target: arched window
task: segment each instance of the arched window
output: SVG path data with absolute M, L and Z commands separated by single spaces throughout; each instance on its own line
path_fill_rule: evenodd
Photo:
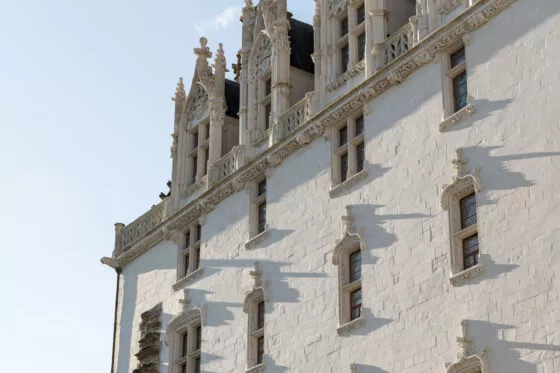
M 194 309 L 188 312 L 184 312 L 169 323 L 166 333 L 167 341 L 169 345 L 170 356 L 169 361 L 169 373 L 200 373 L 201 359 L 202 333 L 202 313 L 200 309 Z
M 254 271 L 250 271 L 253 278 L 253 288 L 246 294 L 243 305 L 243 310 L 248 316 L 247 373 L 256 373 L 264 372 L 265 333 L 265 318 L 267 295 L 267 284 L 265 280 L 264 284 L 261 279 L 262 274 L 257 261 Z
M 461 151 L 457 150 L 457 159 L 453 162 L 457 168 L 457 175 L 454 179 L 452 184 L 445 186 L 441 199 L 442 210 L 449 212 L 450 249 L 451 267 L 451 281 L 453 285 L 458 285 L 484 273 L 484 267 L 480 260 L 480 251 L 478 229 L 477 195 L 482 189 L 478 169 L 471 173 L 464 169 L 465 163 L 461 158 Z

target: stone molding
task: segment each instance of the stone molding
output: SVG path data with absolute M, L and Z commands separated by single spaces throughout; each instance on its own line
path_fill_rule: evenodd
M 327 91 L 332 92 L 339 88 L 348 81 L 361 73 L 365 71 L 365 60 L 362 60 L 349 68 L 345 73 L 341 75 L 335 80 L 327 85 Z
M 337 197 L 357 184 L 361 181 L 367 178 L 368 174 L 367 169 L 364 169 L 349 178 L 343 182 L 335 186 L 330 189 L 329 194 L 330 198 L 335 198 Z
M 265 365 L 266 364 L 262 363 L 246 370 L 246 373 L 264 373 L 265 371 Z
M 176 291 L 180 290 L 193 283 L 197 280 L 203 275 L 204 271 L 204 267 L 199 267 L 198 269 L 190 273 L 182 278 L 174 284 L 172 286 L 174 291 Z
M 268 239 L 270 235 L 270 232 L 268 228 L 264 230 L 264 231 L 257 235 L 253 237 L 245 244 L 245 249 L 249 250 L 253 249 L 261 243 Z
M 338 123 L 359 108 L 395 85 L 402 82 L 415 71 L 432 62 L 436 55 L 446 50 L 466 34 L 480 28 L 507 7 L 518 0 L 480 0 L 451 21 L 429 35 L 378 72 L 325 107 L 280 142 L 275 144 L 245 166 L 226 178 L 214 188 L 207 191 L 199 197 L 170 216 L 151 232 L 139 237 L 116 259 L 123 267 L 164 239 L 161 229 L 166 226 L 170 229 L 179 230 L 212 210 L 220 201 L 241 190 L 250 182 L 263 174 L 269 168 L 268 157 L 273 156 L 282 161 L 299 149 L 324 134 L 325 130 Z M 300 137 L 309 141 L 296 141 Z
M 362 315 L 356 319 L 342 325 L 337 328 L 337 334 L 341 336 L 347 335 L 354 330 L 361 328 L 365 325 L 365 320 Z
M 465 1 L 463 0 L 444 0 L 442 4 L 440 5 L 439 10 L 439 14 L 442 15 L 446 15 L 448 14 L 455 9 Z
M 485 269 L 483 263 L 478 263 L 478 264 L 468 269 L 451 276 L 450 281 L 453 286 L 458 286 L 484 274 Z
M 457 125 L 463 120 L 475 114 L 477 109 L 475 104 L 470 104 L 465 107 L 442 121 L 439 126 L 439 131 L 444 132 L 453 126 Z

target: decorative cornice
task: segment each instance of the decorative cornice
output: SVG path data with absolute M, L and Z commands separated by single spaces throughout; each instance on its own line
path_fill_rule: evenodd
M 327 85 L 327 90 L 330 92 L 334 91 L 340 87 L 344 84 L 349 80 L 363 72 L 365 69 L 365 60 L 362 60 L 351 67 L 343 74 L 339 76 L 336 80 L 332 82 Z
M 267 158 L 274 155 L 281 162 L 297 150 L 324 134 L 326 128 L 339 122 L 358 108 L 404 80 L 415 71 L 432 61 L 435 55 L 444 51 L 464 35 L 481 27 L 516 0 L 480 0 L 457 17 L 434 32 L 404 53 L 384 68 L 328 105 L 283 139 L 269 148 L 243 167 L 169 217 L 152 231 L 139 238 L 133 245 L 117 258 L 121 266 L 126 265 L 163 239 L 161 228 L 166 225 L 169 229 L 179 230 L 198 218 L 206 211 L 211 210 L 215 205 L 235 192 L 243 189 L 247 183 L 262 175 L 270 167 Z M 389 79 L 390 74 L 393 78 Z

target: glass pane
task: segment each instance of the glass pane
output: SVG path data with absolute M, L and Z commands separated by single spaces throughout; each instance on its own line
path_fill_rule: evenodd
M 204 173 L 202 174 L 206 175 L 207 173 L 207 168 L 209 157 L 209 148 L 206 148 L 204 152 L 204 162 L 203 167 Z
M 191 238 L 190 229 L 186 234 L 185 238 L 186 244 L 185 242 L 187 248 L 188 247 L 189 247 L 191 243 Z
M 187 367 L 186 365 L 187 364 L 181 366 L 181 373 L 187 373 Z
M 200 248 L 197 248 L 196 253 L 194 269 L 196 270 L 197 269 L 200 267 Z
M 262 202 L 258 207 L 258 233 L 263 233 L 266 228 L 266 202 Z
M 184 275 L 185 277 L 188 273 L 189 267 L 189 255 L 185 255 L 184 260 Z
M 257 329 L 260 329 L 264 327 L 265 308 L 265 306 L 264 302 L 260 302 L 258 305 L 258 316 Z
M 451 57 L 451 66 L 452 68 L 464 62 L 465 62 L 465 50 L 466 49 L 462 48 L 460 49 L 452 54 L 451 53 L 450 59 Z
M 193 156 L 192 160 L 193 164 L 193 170 L 192 179 L 192 183 L 195 183 L 196 181 L 197 170 L 198 162 L 198 158 L 197 156 Z
M 271 109 L 271 105 L 270 103 L 266 105 L 265 110 L 265 128 L 267 131 L 270 127 L 270 119 Z
M 193 146 L 194 148 L 198 147 L 199 141 L 198 132 L 197 132 L 193 134 L 193 141 L 194 139 L 193 144 L 194 144 Z
M 461 228 L 463 229 L 477 223 L 476 197 L 474 193 L 460 200 L 461 224 Z
M 340 129 L 339 130 L 339 146 L 341 146 L 345 145 L 348 141 L 348 134 L 347 127 L 345 126 Z
M 365 117 L 361 116 L 355 119 L 355 136 L 357 136 L 363 133 L 364 129 L 364 118 Z
M 361 143 L 361 144 L 357 146 L 357 171 L 359 172 L 363 170 L 364 169 L 365 159 L 365 147 L 364 143 Z
M 465 71 L 453 79 L 453 86 L 454 106 L 455 112 L 460 110 L 467 105 L 467 93 L 468 95 L 467 86 L 467 76 Z
M 200 241 L 201 239 L 201 226 L 202 225 L 198 224 L 196 226 L 196 237 L 197 241 Z
M 362 61 L 365 57 L 366 45 L 366 37 L 365 32 L 358 37 L 358 61 Z
M 350 255 L 350 282 L 353 282 L 360 279 L 361 277 L 361 251 L 356 251 Z
M 269 96 L 271 93 L 271 79 L 268 79 L 265 84 L 265 96 Z
M 197 358 L 195 361 L 195 373 L 200 373 L 201 363 L 200 358 Z
M 196 350 L 199 350 L 201 347 L 201 326 L 198 326 L 196 330 Z
M 258 191 L 257 196 L 261 196 L 265 194 L 266 192 L 266 179 L 258 184 Z
M 340 178 L 341 182 L 345 181 L 347 179 L 348 167 L 348 154 L 346 153 L 340 156 L 340 167 L 341 173 Z
M 464 269 L 470 268 L 478 264 L 479 246 L 478 239 L 478 235 L 476 234 L 463 240 L 463 255 Z
M 342 73 L 344 73 L 346 72 L 348 68 L 349 58 L 349 48 L 347 44 L 346 46 L 342 47 L 341 50 L 341 57 Z
M 363 3 L 357 10 L 357 23 L 360 24 L 364 21 L 365 21 L 365 6 Z
M 360 317 L 361 311 L 362 299 L 361 288 L 354 291 L 350 294 L 351 316 L 351 320 L 353 320 L 359 317 Z
M 257 343 L 257 364 L 262 364 L 263 360 L 264 350 L 264 337 L 259 337 Z
M 345 36 L 348 32 L 348 18 L 345 18 L 341 20 L 340 25 L 340 35 L 341 37 Z
M 181 357 L 183 357 L 187 356 L 187 352 L 188 352 L 187 348 L 188 344 L 188 335 L 186 332 L 182 337 L 182 353 Z

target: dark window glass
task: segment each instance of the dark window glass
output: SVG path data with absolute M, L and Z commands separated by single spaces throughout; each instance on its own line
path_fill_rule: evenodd
M 342 73 L 344 73 L 348 70 L 349 56 L 349 49 L 348 45 L 346 45 L 341 48 L 341 57 Z
M 261 364 L 263 363 L 264 351 L 264 337 L 259 337 L 257 341 L 257 364 Z
M 362 297 L 361 288 L 358 289 L 350 293 L 351 319 L 351 321 L 356 319 L 360 317 L 361 313 L 362 301 Z
M 265 96 L 269 96 L 271 93 L 271 79 L 268 79 L 265 84 Z
M 182 351 L 182 357 L 183 357 L 187 356 L 188 350 L 187 351 L 188 343 L 188 335 L 186 332 L 182 337 L 182 348 L 181 353 Z
M 196 329 L 196 350 L 200 350 L 201 346 L 201 326 L 198 326 Z
M 271 105 L 270 103 L 266 105 L 265 110 L 265 128 L 267 131 L 270 127 L 270 119 L 271 109 Z
M 187 373 L 187 367 L 186 365 L 187 364 L 181 366 L 181 373 Z
M 195 363 L 195 373 L 200 373 L 201 369 L 201 363 L 200 358 L 196 358 Z
M 195 270 L 199 268 L 200 266 L 200 247 L 196 249 L 195 264 Z
M 266 202 L 262 202 L 258 207 L 258 233 L 261 233 L 265 231 L 266 227 Z
M 364 33 L 358 37 L 358 61 L 362 61 L 365 57 L 366 45 L 366 34 Z
M 357 10 L 357 23 L 360 24 L 365 21 L 365 6 L 363 3 Z
M 365 117 L 361 116 L 355 119 L 355 136 L 357 136 L 363 133 L 364 129 L 364 118 Z
M 257 196 L 261 196 L 265 194 L 266 192 L 266 180 L 264 180 L 258 184 L 258 187 Z
M 341 37 L 345 36 L 348 32 L 349 28 L 348 18 L 346 17 L 340 21 L 340 35 Z
M 348 140 L 348 131 L 347 126 L 345 126 L 339 129 L 339 146 L 342 146 L 346 144 Z
M 198 162 L 198 158 L 197 156 L 193 156 L 192 160 L 193 162 L 193 170 L 192 179 L 192 183 L 195 183 L 196 181 L 197 172 Z
M 190 229 L 186 234 L 185 238 L 186 242 L 186 247 L 189 247 L 191 243 L 191 238 Z
M 463 257 L 464 269 L 470 268 L 478 264 L 479 247 L 478 238 L 478 234 L 476 234 L 463 240 Z
M 450 58 L 451 60 L 451 67 L 453 68 L 464 62 L 465 62 L 465 50 L 466 49 L 462 48 L 460 49 L 452 54 L 451 54 Z
M 348 153 L 344 153 L 346 154 L 341 155 L 340 160 L 340 167 L 341 173 L 340 177 L 342 183 L 343 182 L 347 179 L 348 167 Z
M 198 147 L 199 141 L 198 132 L 197 132 L 193 134 L 193 147 L 196 148 Z
M 205 132 L 204 130 L 205 134 L 205 140 L 209 139 L 209 134 L 210 130 L 209 126 L 205 126 Z
M 467 93 L 468 95 L 467 86 L 467 75 L 465 71 L 457 76 L 453 80 L 453 86 L 454 106 L 455 112 L 460 110 L 467 105 Z
M 365 147 L 364 143 L 360 143 L 362 144 L 358 145 L 356 150 L 357 152 L 357 171 L 359 172 L 363 170 L 364 169 L 365 159 Z
M 209 157 L 209 148 L 206 148 L 204 152 L 204 163 L 203 167 L 204 171 L 204 175 L 208 174 L 207 173 L 207 168 Z
M 350 282 L 353 282 L 360 279 L 361 277 L 361 251 L 358 250 L 350 255 Z
M 461 199 L 460 201 L 461 223 L 461 228 L 463 229 L 477 223 L 476 197 L 474 193 L 470 195 Z
M 264 302 L 260 302 L 258 305 L 258 310 L 257 314 L 258 318 L 257 323 L 257 329 L 260 329 L 264 327 L 265 307 L 265 306 Z
M 196 226 L 196 240 L 199 241 L 201 240 L 201 226 L 202 225 L 198 224 Z
M 188 274 L 189 266 L 189 255 L 185 255 L 184 258 L 184 275 L 186 276 Z

